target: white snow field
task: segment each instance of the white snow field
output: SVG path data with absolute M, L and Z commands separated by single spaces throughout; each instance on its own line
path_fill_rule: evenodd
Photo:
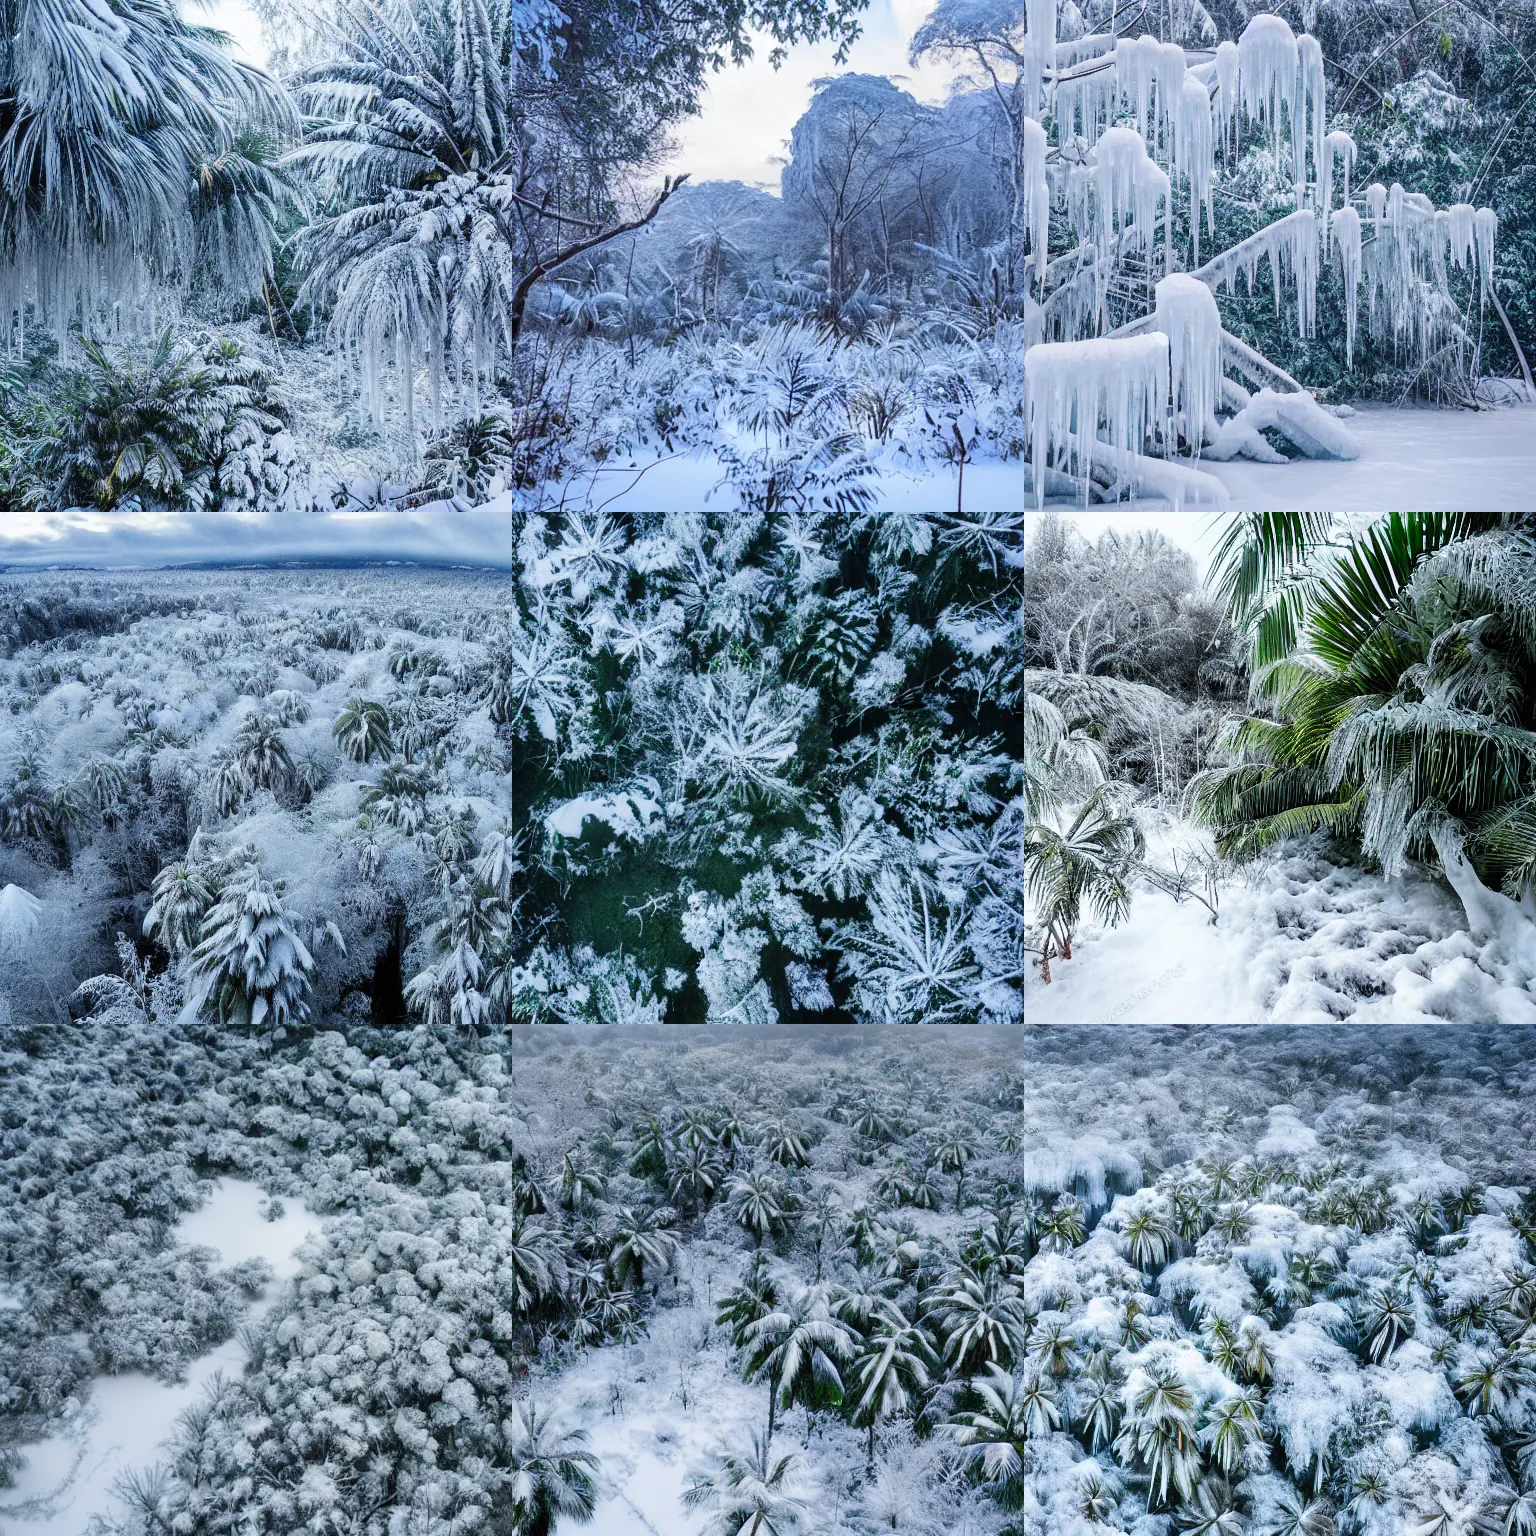
M 1207 909 L 1191 897 L 1180 904 L 1161 892 L 1139 884 L 1128 920 L 1116 929 L 1085 921 L 1069 961 L 1053 960 L 1050 985 L 1026 969 L 1024 1015 L 1027 1024 L 1329 1024 L 1536 1023 L 1536 976 L 1529 954 L 1512 954 L 1498 939 L 1480 943 L 1471 938 L 1461 904 L 1447 888 L 1413 874 L 1394 880 L 1333 864 L 1312 846 L 1300 844 L 1224 887 L 1214 927 Z
M 191 1364 L 184 1381 L 170 1386 L 138 1372 L 98 1376 L 72 1422 L 62 1432 L 25 1449 L 26 1461 L 13 1486 L 0 1494 L 0 1529 L 8 1536 L 81 1536 L 92 1520 L 114 1512 L 116 1483 L 126 1474 L 152 1467 L 179 1414 L 198 1401 L 215 1375 L 240 1373 L 246 1355 L 238 1334 Z M 283 1214 L 271 1221 L 263 1214 L 267 1198 L 257 1184 L 222 1177 L 203 1206 L 182 1219 L 171 1234 L 174 1244 L 215 1248 L 226 1267 L 253 1258 L 269 1263 L 274 1276 L 242 1321 L 256 1323 L 275 1300 L 282 1284 L 300 1270 L 294 1253 L 318 1227 L 318 1218 L 298 1202 L 285 1201 Z
M 1478 412 L 1363 405 L 1344 423 L 1361 448 L 1356 460 L 1298 459 L 1280 467 L 1242 460 L 1200 466 L 1226 484 L 1235 510 L 1472 511 L 1528 510 L 1536 503 L 1536 406 L 1528 405 Z

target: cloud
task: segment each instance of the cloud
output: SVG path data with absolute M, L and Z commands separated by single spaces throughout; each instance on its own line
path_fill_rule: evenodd
M 86 511 L 6 515 L 0 519 L 0 568 L 66 566 L 105 568 L 154 568 L 174 565 L 303 562 L 405 562 L 511 568 L 512 532 L 507 500 L 460 512 L 440 506 L 416 511 L 383 510 L 300 513 L 236 513 L 162 514 Z

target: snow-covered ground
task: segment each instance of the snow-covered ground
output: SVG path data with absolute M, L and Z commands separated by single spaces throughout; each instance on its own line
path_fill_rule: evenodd
M 1345 423 L 1362 448 L 1356 461 L 1300 460 L 1279 467 L 1242 460 L 1201 465 L 1227 485 L 1234 510 L 1528 510 L 1536 501 L 1536 405 L 1479 412 L 1364 406 Z
M 115 1485 L 125 1474 L 152 1467 L 179 1414 L 198 1400 L 215 1375 L 239 1373 L 246 1355 L 237 1335 L 193 1363 L 182 1382 L 170 1386 L 138 1372 L 98 1376 L 88 1397 L 64 1431 L 25 1449 L 26 1461 L 13 1486 L 0 1494 L 0 1527 L 10 1536 L 81 1536 L 91 1520 L 113 1511 Z M 267 1218 L 267 1199 L 259 1187 L 245 1180 L 219 1179 L 206 1203 L 178 1223 L 172 1234 L 173 1244 L 216 1248 L 225 1266 L 258 1258 L 270 1264 L 274 1277 L 243 1319 L 253 1324 L 272 1304 L 282 1283 L 299 1271 L 295 1251 L 318 1226 L 318 1217 L 298 1203 L 288 1201 L 275 1221 Z
M 1479 944 L 1470 937 L 1460 903 L 1445 887 L 1411 874 L 1395 880 L 1335 865 L 1305 846 L 1239 877 L 1224 888 L 1215 925 L 1201 903 L 1138 886 L 1128 920 L 1115 929 L 1085 922 L 1070 961 L 1053 960 L 1051 985 L 1043 984 L 1033 969 L 1026 972 L 1024 1012 L 1030 1024 L 1455 1023 L 1536 1023 L 1536 977 L 1494 943 Z

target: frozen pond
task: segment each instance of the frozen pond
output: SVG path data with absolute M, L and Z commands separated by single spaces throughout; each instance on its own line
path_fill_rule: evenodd
M 12 1488 L 0 1492 L 0 1520 L 9 1536 L 81 1536 L 91 1519 L 114 1509 L 113 1486 L 125 1472 L 152 1466 L 179 1413 L 196 1401 L 215 1374 L 239 1374 L 246 1358 L 237 1336 L 190 1364 L 185 1381 L 171 1386 L 139 1373 L 97 1377 L 78 1417 L 64 1432 L 25 1449 L 26 1462 Z M 281 1284 L 299 1271 L 295 1251 L 318 1226 L 318 1218 L 297 1202 L 286 1202 L 284 1215 L 272 1222 L 262 1214 L 267 1199 L 260 1187 L 243 1180 L 221 1179 L 203 1207 L 184 1218 L 172 1233 L 175 1243 L 215 1248 L 224 1266 L 259 1257 L 271 1265 L 275 1277 L 242 1321 L 253 1322 L 270 1306 Z

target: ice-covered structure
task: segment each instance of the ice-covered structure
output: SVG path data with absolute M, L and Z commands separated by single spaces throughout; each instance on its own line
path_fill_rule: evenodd
M 1198 456 L 1220 441 L 1220 456 L 1279 457 L 1264 433 L 1280 433 L 1302 451 L 1354 456 L 1348 432 L 1312 400 L 1286 402 L 1302 385 L 1221 329 L 1216 294 L 1256 291 L 1266 262 L 1277 314 L 1289 307 L 1303 339 L 1316 335 L 1318 283 L 1325 260 L 1336 260 L 1344 291 L 1347 357 L 1352 365 L 1364 291 L 1366 323 L 1377 340 L 1427 359 L 1460 322 L 1448 289 L 1452 273 L 1465 272 L 1481 295 L 1491 284 L 1496 215 L 1461 203 L 1445 211 L 1403 187 L 1352 187 L 1357 148 L 1349 132 L 1328 130 L 1323 52 L 1318 41 L 1274 13 L 1254 16 L 1237 39 L 1191 48 L 1147 34 L 1100 33 L 1058 41 L 1058 17 L 1049 0 L 1026 0 L 1026 95 L 1056 124 L 1054 145 L 1035 118 L 1026 119 L 1023 141 L 1025 209 L 1040 308 L 1041 339 L 1025 359 L 1037 500 L 1044 496 L 1043 470 L 1065 473 L 1103 492 L 1147 487 L 1152 454 Z M 1295 207 L 1234 246 L 1202 261 L 1201 240 L 1214 232 L 1213 189 L 1218 158 L 1237 155 L 1248 132 L 1261 135 L 1294 178 Z M 1076 244 L 1063 254 L 1044 250 L 1050 229 L 1048 199 L 1065 208 Z M 1176 232 L 1174 200 L 1188 195 L 1188 246 Z

